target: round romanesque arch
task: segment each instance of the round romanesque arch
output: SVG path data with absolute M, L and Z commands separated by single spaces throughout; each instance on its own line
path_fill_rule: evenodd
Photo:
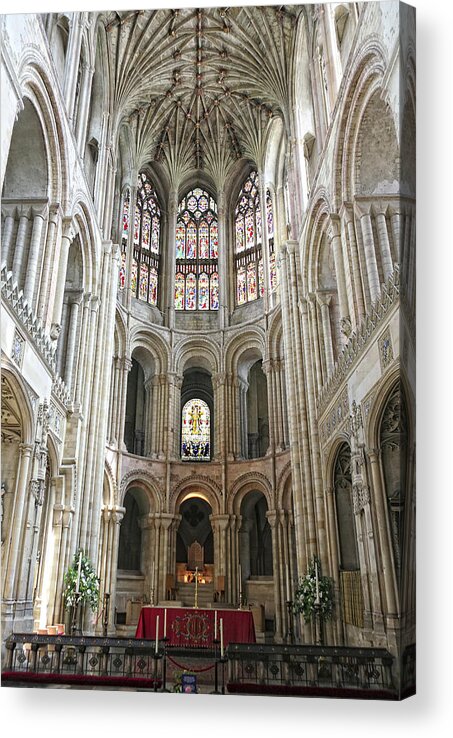
M 228 510 L 230 514 L 240 515 L 240 510 L 242 501 L 247 494 L 254 491 L 262 493 L 266 500 L 269 511 L 275 508 L 275 501 L 271 483 L 267 476 L 259 472 L 252 471 L 244 474 L 239 477 L 230 488 L 228 496 Z
M 123 505 L 125 496 L 127 491 L 132 488 L 137 488 L 142 490 L 145 494 L 147 498 L 149 506 L 149 510 L 155 512 L 161 512 L 163 503 L 159 482 L 146 468 L 139 468 L 130 471 L 123 476 L 121 483 L 119 497 L 119 504 Z
M 210 477 L 195 473 L 191 475 L 184 477 L 173 489 L 170 499 L 169 509 L 171 513 L 177 514 L 180 506 L 183 502 L 191 496 L 197 496 L 206 500 L 211 507 L 213 516 L 221 513 L 222 503 L 222 492 L 220 486 Z

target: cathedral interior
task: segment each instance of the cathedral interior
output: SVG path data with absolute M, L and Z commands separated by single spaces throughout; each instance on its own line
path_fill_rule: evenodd
M 196 576 L 200 606 L 251 609 L 258 644 L 316 643 L 316 628 L 287 607 L 314 557 L 333 584 L 334 615 L 323 625 L 325 645 L 387 649 L 397 660 L 415 641 L 415 22 L 412 8 L 394 2 L 7 15 L 1 16 L 1 246 L 2 638 L 64 622 L 63 580 L 78 550 L 83 549 L 99 576 L 103 619 L 84 614 L 83 631 L 91 635 L 133 636 L 144 604 L 192 607 Z

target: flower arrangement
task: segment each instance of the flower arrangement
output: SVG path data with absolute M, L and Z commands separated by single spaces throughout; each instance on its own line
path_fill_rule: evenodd
M 88 557 L 84 555 L 83 551 L 79 549 L 74 556 L 73 562 L 64 577 L 64 582 L 63 597 L 64 603 L 67 608 L 77 605 L 88 604 L 93 612 L 97 609 L 99 601 L 99 579 L 96 574 L 91 562 Z
M 295 614 L 303 614 L 305 622 L 308 623 L 317 611 L 325 620 L 331 618 L 333 613 L 333 580 L 329 577 L 319 575 L 321 571 L 319 560 L 314 556 L 308 567 L 307 573 L 299 582 L 294 594 L 294 602 L 293 609 Z

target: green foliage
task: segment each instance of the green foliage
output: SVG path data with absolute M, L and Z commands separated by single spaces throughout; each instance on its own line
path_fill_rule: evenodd
M 293 608 L 295 614 L 302 614 L 306 623 L 310 622 L 317 610 L 324 619 L 331 619 L 333 612 L 333 580 L 329 577 L 319 575 L 321 571 L 319 560 L 314 556 L 308 568 L 307 574 L 300 580 L 294 595 L 294 603 Z M 319 603 L 316 606 L 316 564 L 318 568 L 318 581 Z
M 77 604 L 84 605 L 89 605 L 92 611 L 96 611 L 99 601 L 99 580 L 89 559 L 80 548 L 74 555 L 73 562 L 64 577 L 64 581 L 63 598 L 65 607 L 68 608 Z M 80 572 L 79 590 L 77 593 L 77 583 L 79 575 L 79 567 L 80 555 L 82 558 Z

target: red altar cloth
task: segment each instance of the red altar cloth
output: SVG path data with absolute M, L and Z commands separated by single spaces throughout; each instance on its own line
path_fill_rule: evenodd
M 224 648 L 230 643 L 256 643 L 255 631 L 252 613 L 246 610 L 239 610 L 180 608 L 169 608 L 145 606 L 141 611 L 136 631 L 136 638 L 155 639 L 157 618 L 159 615 L 159 641 L 164 637 L 164 608 L 167 613 L 167 644 L 170 646 L 208 648 L 213 646 L 215 623 L 215 612 L 217 612 L 217 637 L 220 641 L 220 619 L 223 618 L 223 634 Z

